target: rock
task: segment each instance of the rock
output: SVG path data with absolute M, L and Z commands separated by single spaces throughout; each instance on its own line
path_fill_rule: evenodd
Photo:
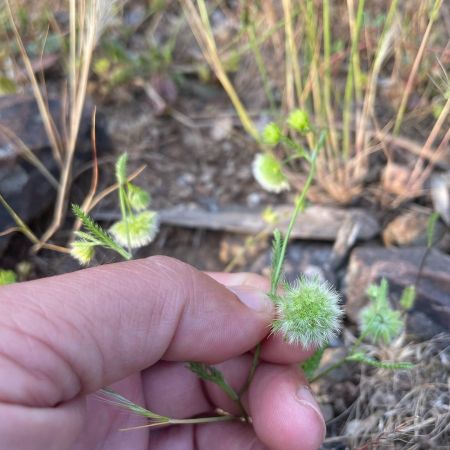
M 396 217 L 395 219 L 388 223 L 384 230 L 382 235 L 384 243 L 387 246 L 397 245 L 401 246 L 410 245 L 426 245 L 427 241 L 426 231 L 429 215 L 418 211 L 412 210 L 404 213 Z
M 34 97 L 21 95 L 0 97 L 0 192 L 11 206 L 23 220 L 27 223 L 41 216 L 51 205 L 55 198 L 56 190 L 38 169 L 24 157 L 18 144 L 17 138 L 26 145 L 53 176 L 57 178 L 59 171 L 51 150 Z M 90 113 L 86 113 L 83 118 L 80 129 L 80 150 L 89 148 Z M 60 101 L 55 98 L 49 98 L 48 102 L 50 111 L 56 124 L 59 125 L 61 121 L 62 110 Z M 0 206 L 0 231 L 15 225 L 13 220 L 4 208 Z M 0 254 L 4 251 L 9 241 L 9 236 L 0 237 Z M 89 151 L 84 154 L 90 155 Z
M 301 274 L 317 275 L 328 280 L 334 284 L 335 281 L 325 269 L 325 267 L 330 258 L 332 249 L 330 245 L 325 243 L 305 242 L 291 242 L 287 249 L 286 258 L 284 266 L 284 273 L 287 281 L 292 282 Z M 265 276 L 270 277 L 272 261 L 272 254 L 270 246 L 259 256 L 256 256 L 251 263 L 247 265 L 245 269 L 249 271 L 262 274 Z
M 351 239 L 351 246 L 357 240 L 368 240 L 378 235 L 379 231 L 379 225 L 377 219 L 369 212 L 356 208 L 348 209 L 318 205 L 314 205 L 307 208 L 300 216 L 292 231 L 292 237 L 300 239 L 334 241 L 344 222 L 357 224 L 356 231 L 352 228 Z M 233 206 L 212 211 L 183 205 L 173 208 L 159 211 L 161 224 L 190 228 L 200 228 L 255 235 L 268 227 L 264 220 L 261 208 L 253 210 L 239 206 Z M 292 210 L 292 206 L 283 205 L 273 207 L 273 211 L 280 218 L 276 226 L 282 231 L 286 231 Z M 93 216 L 98 220 L 117 220 L 119 213 L 97 213 Z
M 345 283 L 347 300 L 346 311 L 348 316 L 352 321 L 357 322 L 361 308 L 367 304 L 366 290 L 371 283 L 377 283 L 384 277 L 388 280 L 391 300 L 396 304 L 404 287 L 415 283 L 419 267 L 426 248 L 422 247 L 415 247 L 388 249 L 379 247 L 362 247 L 354 250 L 351 255 Z M 432 250 L 426 259 L 417 288 L 417 297 L 413 309 L 408 313 L 407 322 L 407 332 L 419 339 L 427 339 L 441 332 L 450 332 L 450 257 L 436 250 Z

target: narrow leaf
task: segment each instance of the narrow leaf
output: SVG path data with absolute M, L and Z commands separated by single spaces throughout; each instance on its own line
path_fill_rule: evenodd
M 376 360 L 370 357 L 363 353 L 359 352 L 352 355 L 346 357 L 346 361 L 353 361 L 372 366 L 379 368 L 394 370 L 408 370 L 413 368 L 415 366 L 409 362 L 402 362 L 380 361 Z

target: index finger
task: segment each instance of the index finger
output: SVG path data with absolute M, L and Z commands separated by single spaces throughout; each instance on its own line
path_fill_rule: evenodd
M 264 337 L 272 315 L 272 306 L 265 296 L 255 303 L 254 294 L 249 304 L 244 294 L 240 298 L 208 276 L 181 262 L 168 257 L 152 257 L 147 259 L 109 265 L 39 280 L 0 287 L 0 402 L 21 404 L 28 406 L 53 406 L 82 394 L 90 393 L 150 366 L 160 359 L 184 361 L 191 360 L 213 363 L 222 361 L 250 350 Z

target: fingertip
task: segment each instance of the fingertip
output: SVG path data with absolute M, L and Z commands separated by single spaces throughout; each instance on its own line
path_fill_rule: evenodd
M 263 343 L 261 349 L 261 358 L 268 362 L 278 364 L 291 364 L 304 361 L 314 354 L 315 350 L 314 348 L 305 349 L 301 344 L 289 344 L 285 342 L 280 334 L 274 334 L 267 337 L 267 338 Z
M 259 290 L 265 292 L 269 292 L 270 288 L 270 282 L 267 278 L 257 274 L 248 272 L 229 273 L 221 272 L 207 272 L 205 273 L 216 281 L 228 287 L 237 286 L 248 286 Z
M 307 385 L 306 381 L 300 371 L 293 367 L 284 367 L 268 364 L 263 364 L 258 368 L 249 393 L 249 405 L 255 431 L 260 440 L 264 442 L 269 448 L 276 450 L 317 450 L 323 441 L 326 430 L 325 423 L 319 407 Z

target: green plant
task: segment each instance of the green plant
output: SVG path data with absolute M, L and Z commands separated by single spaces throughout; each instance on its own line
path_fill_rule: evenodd
M 148 209 L 151 202 L 150 195 L 141 188 L 130 182 L 127 176 L 127 161 L 128 157 L 125 152 L 119 158 L 116 164 L 116 178 L 118 186 L 118 195 L 122 219 L 113 224 L 108 232 L 104 230 L 96 223 L 77 205 L 72 206 L 73 213 L 80 220 L 86 231 L 75 231 L 76 240 L 71 243 L 71 255 L 84 265 L 89 263 L 94 258 L 95 247 L 103 247 L 114 251 L 127 260 L 132 259 L 132 250 L 149 244 L 154 238 L 158 231 L 158 216 L 156 212 Z

